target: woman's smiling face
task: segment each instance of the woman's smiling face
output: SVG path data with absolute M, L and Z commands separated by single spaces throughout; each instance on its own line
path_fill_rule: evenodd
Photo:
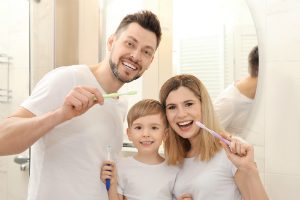
M 194 124 L 195 120 L 201 120 L 201 103 L 200 101 L 191 90 L 181 85 L 179 88 L 170 92 L 166 100 L 166 113 L 168 121 L 173 130 L 179 135 L 183 138 L 190 139 L 194 138 L 199 132 L 199 128 Z

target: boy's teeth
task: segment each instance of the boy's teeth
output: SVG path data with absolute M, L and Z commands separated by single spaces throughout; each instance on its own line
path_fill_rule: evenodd
M 153 142 L 149 141 L 145 141 L 140 143 L 144 144 L 151 144 Z

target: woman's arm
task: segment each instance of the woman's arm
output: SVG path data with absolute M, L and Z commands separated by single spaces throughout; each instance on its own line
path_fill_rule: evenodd
M 262 183 L 256 165 L 254 161 L 254 151 L 253 146 L 245 143 L 237 143 L 233 146 L 231 146 L 231 151 L 228 146 L 224 144 L 222 144 L 226 152 L 228 157 L 232 162 L 238 169 L 234 177 L 236 183 L 242 195 L 244 200 L 269 200 L 268 196 Z M 243 154 L 245 156 L 239 156 Z

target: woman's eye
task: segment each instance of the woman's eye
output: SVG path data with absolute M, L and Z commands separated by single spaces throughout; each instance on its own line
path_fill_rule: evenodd
M 191 103 L 186 103 L 186 106 L 189 107 L 193 105 L 193 103 L 189 102 Z
M 167 108 L 168 110 L 172 110 L 175 109 L 175 106 L 168 106 Z

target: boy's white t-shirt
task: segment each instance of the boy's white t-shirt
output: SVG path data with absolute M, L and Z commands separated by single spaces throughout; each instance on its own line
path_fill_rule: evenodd
M 237 186 L 234 180 L 234 176 L 237 170 L 237 169 L 228 158 L 224 150 L 220 150 L 210 161 L 201 161 L 195 158 L 185 158 L 184 163 L 177 176 L 174 188 L 174 193 L 177 199 L 179 197 L 184 193 L 192 194 L 193 200 L 242 200 L 241 195 Z
M 172 195 L 175 180 L 179 169 L 175 166 L 169 166 L 164 162 L 159 164 L 153 165 L 145 164 L 136 160 L 132 157 L 126 157 L 128 158 L 123 158 L 117 162 L 118 180 L 118 193 L 124 195 L 129 200 L 171 200 L 173 196 Z
M 110 144 L 112 148 L 112 152 L 117 154 L 121 151 L 123 135 L 123 123 L 127 110 L 127 102 L 121 99 L 105 99 L 104 105 L 95 105 L 82 115 L 74 118 L 59 125 L 50 131 L 33 145 L 31 151 L 31 171 L 29 185 L 28 200 L 104 200 L 108 199 L 107 192 L 105 186 L 100 179 L 99 171 L 103 161 L 106 159 L 106 145 Z M 31 96 L 20 105 L 38 116 L 54 110 L 62 105 L 66 96 L 72 88 L 78 85 L 83 85 L 96 87 L 103 93 L 105 92 L 100 86 L 87 65 L 78 65 L 74 66 L 59 67 L 47 74 L 36 86 Z

